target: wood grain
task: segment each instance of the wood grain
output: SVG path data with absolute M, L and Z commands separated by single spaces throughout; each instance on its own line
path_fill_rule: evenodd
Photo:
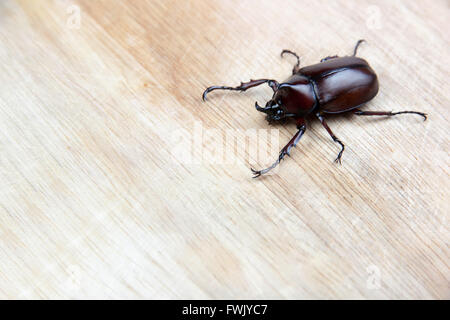
M 449 6 L 447 1 L 150 1 L 89 0 L 81 1 L 5 0 L 0 3 L 0 298 L 264 298 L 449 299 L 450 293 L 448 208 L 449 198 L 448 116 L 449 96 Z M 365 107 L 371 110 L 419 110 L 430 114 L 427 122 L 411 115 L 377 119 L 346 115 L 329 119 L 329 125 L 346 145 L 342 167 L 331 163 L 339 149 L 316 120 L 308 123 L 307 130 L 299 145 L 273 175 L 252 180 L 249 166 L 262 167 L 269 165 L 278 152 L 259 155 L 245 142 L 257 131 L 258 147 L 284 145 L 296 131 L 292 124 L 268 127 L 263 116 L 253 109 L 255 100 L 262 104 L 270 97 L 270 88 L 256 88 L 241 94 L 214 91 L 206 104 L 199 97 L 206 86 L 215 84 L 236 85 L 241 81 L 266 77 L 282 80 L 290 74 L 294 60 L 278 56 L 285 47 L 300 53 L 303 65 L 315 63 L 327 55 L 348 55 L 359 38 L 367 39 L 358 54 L 368 60 L 380 78 L 380 94 Z M 220 150 L 229 131 L 245 152 L 229 151 L 233 163 L 226 163 Z M 188 149 L 191 159 L 179 155 Z

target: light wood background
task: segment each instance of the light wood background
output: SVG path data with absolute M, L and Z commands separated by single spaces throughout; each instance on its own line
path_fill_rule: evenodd
M 0 298 L 301 298 L 450 299 L 448 206 L 449 198 L 448 120 L 450 59 L 449 54 L 449 1 L 236 1 L 2 0 L 0 6 Z M 254 180 L 248 167 L 264 168 L 276 158 L 278 150 L 257 157 L 248 145 L 245 153 L 229 152 L 235 164 L 224 163 L 220 150 L 226 131 L 238 137 L 240 146 L 246 146 L 246 130 L 273 129 L 266 137 L 258 131 L 258 148 L 284 145 L 296 131 L 293 123 L 269 128 L 263 116 L 254 109 L 254 101 L 264 104 L 271 96 L 269 87 L 255 88 L 244 93 L 214 92 L 204 104 L 200 97 L 204 87 L 215 84 L 236 85 L 251 78 L 270 77 L 281 81 L 290 74 L 295 59 L 278 56 L 285 47 L 300 53 L 303 65 L 314 64 L 327 55 L 347 55 L 359 38 L 367 39 L 358 52 L 378 72 L 380 94 L 365 107 L 371 110 L 419 110 L 429 113 L 428 122 L 412 115 L 375 119 L 347 115 L 330 119 L 328 124 L 347 146 L 341 167 L 332 162 L 339 150 L 317 121 L 311 121 L 298 147 L 273 175 Z M 195 161 L 190 162 L 186 150 L 191 152 Z

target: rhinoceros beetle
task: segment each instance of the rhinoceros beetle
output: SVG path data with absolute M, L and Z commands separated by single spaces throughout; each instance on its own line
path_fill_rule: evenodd
M 251 169 L 255 178 L 265 174 L 278 165 L 285 155 L 290 155 L 291 148 L 296 146 L 306 129 L 305 119 L 311 115 L 315 115 L 334 141 L 340 145 L 341 149 L 335 161 L 341 163 L 341 159 L 345 146 L 336 136 L 328 126 L 325 119 L 327 115 L 351 112 L 360 116 L 392 116 L 407 113 L 421 115 L 426 121 L 426 113 L 414 111 L 401 111 L 397 112 L 385 111 L 360 111 L 360 107 L 375 97 L 379 88 L 377 76 L 366 60 L 356 57 L 358 47 L 365 40 L 359 40 L 356 44 L 352 55 L 343 57 L 331 56 L 322 59 L 320 63 L 300 68 L 300 59 L 297 54 L 289 50 L 283 50 L 280 55 L 290 54 L 296 57 L 297 62 L 294 67 L 291 76 L 282 83 L 272 79 L 265 79 L 251 80 L 236 87 L 220 86 L 212 86 L 207 88 L 202 95 L 205 101 L 208 93 L 214 90 L 228 90 L 243 91 L 267 83 L 274 93 L 272 98 L 262 107 L 255 103 L 256 110 L 266 114 L 266 118 L 269 123 L 290 118 L 295 119 L 298 130 L 286 146 L 282 148 L 277 159 L 270 167 L 260 170 Z

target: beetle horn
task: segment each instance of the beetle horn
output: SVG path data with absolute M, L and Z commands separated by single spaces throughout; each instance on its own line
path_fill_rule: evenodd
M 271 108 L 272 107 L 269 107 L 263 108 L 259 106 L 257 102 L 255 102 L 255 106 L 256 110 L 267 114 Z

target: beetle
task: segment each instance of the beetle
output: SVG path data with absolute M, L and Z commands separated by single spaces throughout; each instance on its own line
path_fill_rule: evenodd
M 288 143 L 282 148 L 276 161 L 266 169 L 258 170 L 251 168 L 255 178 L 268 172 L 277 166 L 286 155 L 290 155 L 291 148 L 296 146 L 306 129 L 306 118 L 310 116 L 315 115 L 334 141 L 340 145 L 341 149 L 335 161 L 340 164 L 345 145 L 332 131 L 325 120 L 325 116 L 351 112 L 356 115 L 363 116 L 392 116 L 402 114 L 416 114 L 421 116 L 426 120 L 427 116 L 424 112 L 410 111 L 361 111 L 360 107 L 375 97 L 378 92 L 379 86 L 377 76 L 366 60 L 356 57 L 358 48 L 364 40 L 358 40 L 351 56 L 328 56 L 316 64 L 300 68 L 300 58 L 294 51 L 286 50 L 281 51 L 281 58 L 286 54 L 292 54 L 297 60 L 292 71 L 292 75 L 282 83 L 272 79 L 265 79 L 251 80 L 236 87 L 220 86 L 211 86 L 204 91 L 202 97 L 205 102 L 208 93 L 215 90 L 226 90 L 243 91 L 266 83 L 273 91 L 273 97 L 266 103 L 265 107 L 261 107 L 255 101 L 255 109 L 266 114 L 266 118 L 269 124 L 282 120 L 294 118 L 298 130 Z

